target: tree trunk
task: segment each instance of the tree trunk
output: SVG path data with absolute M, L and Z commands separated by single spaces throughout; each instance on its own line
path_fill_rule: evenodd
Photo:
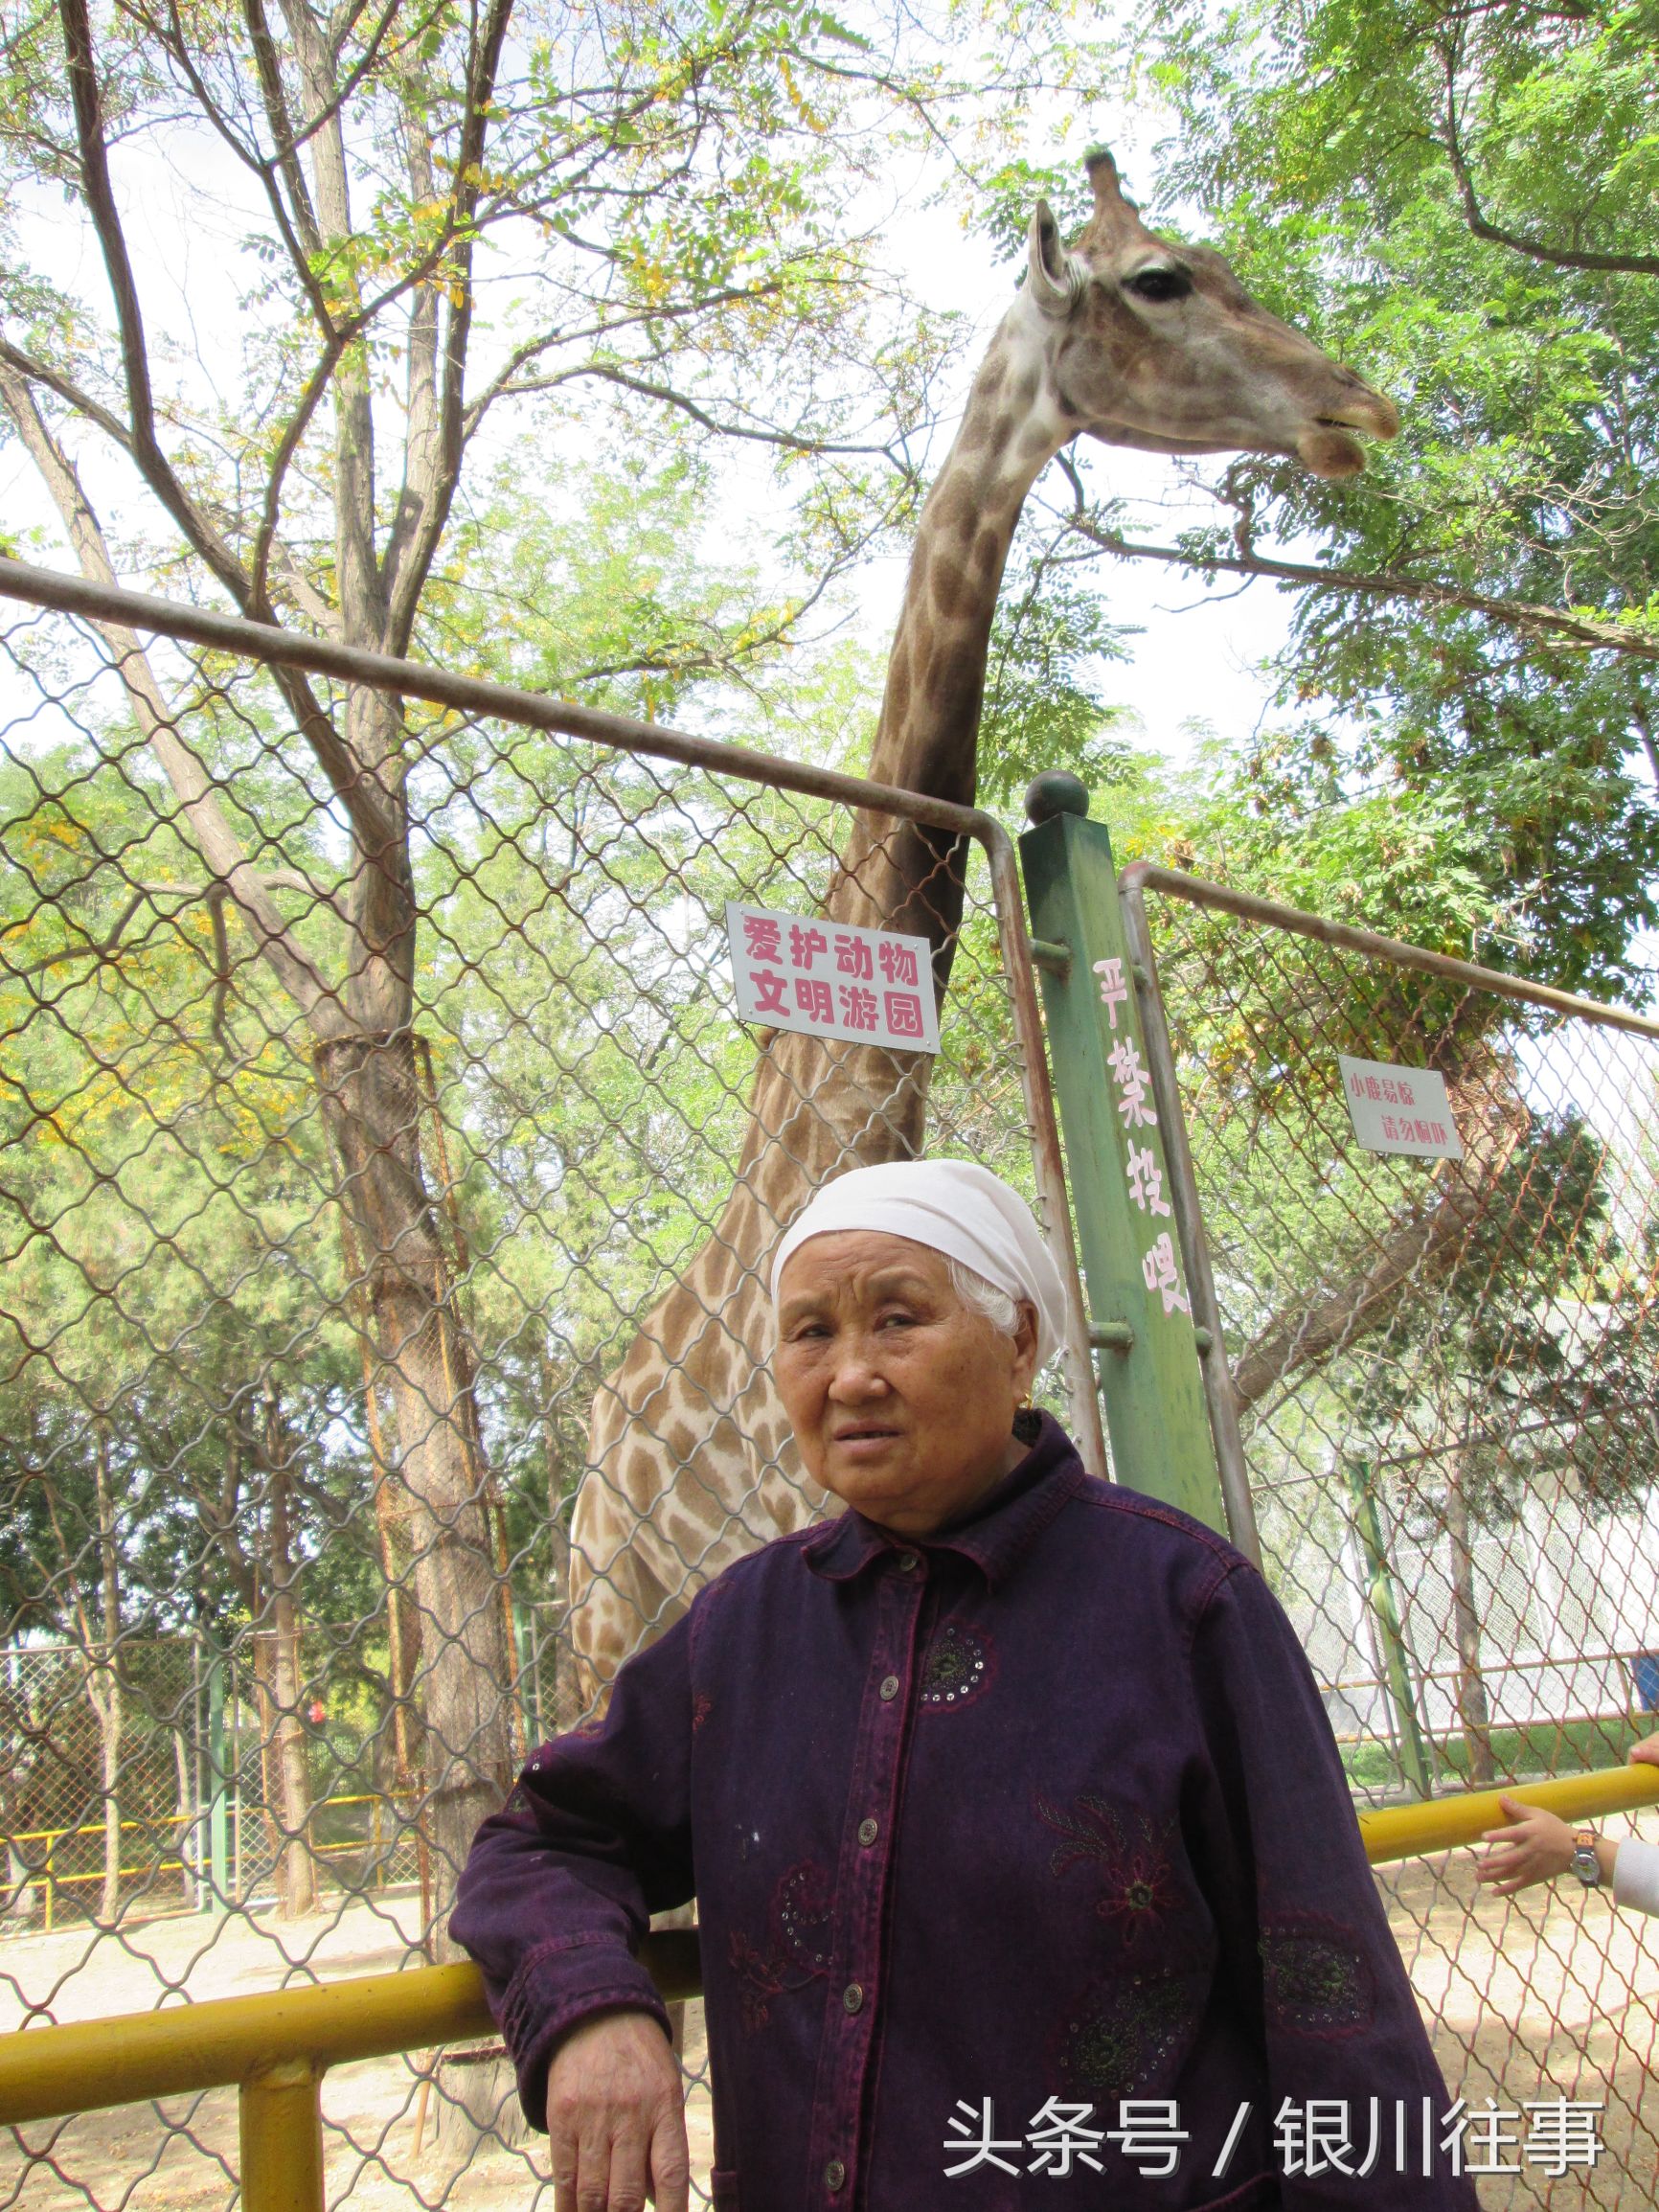
M 104 1859 L 100 1918 L 105 1926 L 114 1926 L 120 1911 L 121 1816 L 120 1804 L 121 1750 L 124 1721 L 124 1701 L 120 1676 L 121 1590 L 119 1560 L 106 1432 L 101 1422 L 96 1430 L 95 1475 L 102 1597 L 101 1637 L 96 1653 L 89 1652 L 92 1666 L 87 1688 L 100 1732 Z
M 420 1666 L 415 1681 L 425 1750 L 420 1828 L 432 1868 L 423 1932 L 426 1953 L 439 1963 L 463 1955 L 447 1932 L 455 1884 L 481 1819 L 503 1804 L 513 1778 L 510 1701 L 512 1671 L 485 1494 L 483 1464 L 468 1446 L 474 1429 L 468 1365 L 458 1355 L 444 1305 L 446 1259 L 420 1157 L 420 1093 L 410 1029 L 390 1026 L 375 1036 L 366 1034 L 327 1043 L 317 1053 L 319 1082 L 344 1172 L 342 1188 L 366 1272 L 376 1376 L 392 1400 L 397 1436 L 396 1487 L 407 1501 L 414 1600 L 420 1625 Z M 481 2132 L 511 2123 L 511 2102 L 501 2065 L 470 2064 L 447 2069 L 439 2129 L 448 2151 L 460 2157 Z M 384 914 L 376 929 L 367 915 L 359 924 L 365 941 L 386 943 Z
M 370 1348 L 375 1324 L 365 1297 L 357 1290 L 352 1296 L 362 1364 L 367 1428 L 374 1477 L 374 1499 L 387 1618 L 389 1714 L 394 1744 L 394 1822 L 402 1816 L 399 1806 L 406 1806 L 420 1759 L 415 1695 L 420 1654 L 420 1619 L 409 1589 L 412 1551 L 408 1537 L 408 1501 L 394 1478 L 382 1424 L 375 1353 Z M 349 1219 L 345 1222 L 345 1248 L 353 1286 L 362 1285 L 362 1270 Z
M 1449 1543 L 1455 1635 L 1458 1653 L 1457 1705 L 1468 1759 L 1468 1779 L 1474 1787 L 1490 1787 L 1497 1778 L 1491 1740 L 1489 1703 L 1481 1665 L 1481 1627 L 1476 1593 L 1463 1448 L 1455 1445 L 1449 1455 L 1443 1517 Z
M 560 1455 L 552 1413 L 559 1380 L 556 1367 L 544 1351 L 540 1362 L 549 1540 L 551 1628 L 540 1635 L 534 1653 L 537 1713 L 541 1734 L 550 1738 L 575 1727 L 580 1717 L 577 1686 L 571 1613 L 571 1540 L 565 1471 Z
M 443 1338 L 447 1323 L 440 1303 L 446 1265 L 418 1152 L 420 1100 L 411 1038 L 407 1032 L 382 1039 L 352 1038 L 327 1045 L 318 1056 L 325 1095 L 345 1169 L 345 1189 L 367 1270 L 376 1356 L 394 1405 L 398 1448 L 394 1482 L 409 1501 L 414 1595 L 421 1625 L 421 1661 L 418 1683 L 425 1735 L 427 1832 L 437 1859 L 436 1918 L 445 1919 L 453 1885 L 480 1820 L 502 1803 L 512 1779 L 508 1700 L 511 1672 L 480 1469 L 468 1448 L 467 1379 Z M 437 1955 L 454 1955 L 440 1927 Z
M 305 1729 L 299 1709 L 302 1692 L 298 1621 L 292 1587 L 295 1571 L 291 1532 L 289 1442 L 275 1391 L 267 1391 L 265 1458 L 270 1488 L 269 1521 L 271 1613 L 271 1694 L 274 1710 L 279 1843 L 275 1876 L 281 1918 L 295 1920 L 317 1909 L 316 1868 L 309 1842 L 311 1801 Z

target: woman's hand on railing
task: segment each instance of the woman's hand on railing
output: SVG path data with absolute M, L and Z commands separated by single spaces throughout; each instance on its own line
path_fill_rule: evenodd
M 689 2212 L 689 2154 L 680 2066 L 657 2020 L 646 2013 L 622 2011 L 601 2015 L 576 2027 L 557 2046 L 549 2071 L 546 2104 L 557 2212 L 642 2212 L 648 2200 L 661 2212 Z

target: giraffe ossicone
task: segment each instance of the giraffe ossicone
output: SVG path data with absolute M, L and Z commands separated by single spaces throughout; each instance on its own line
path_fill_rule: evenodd
M 1112 155 L 1098 148 L 1086 157 L 1094 212 L 1069 245 L 1044 201 L 1031 213 L 1025 274 L 975 376 L 962 423 L 924 507 L 915 540 L 868 772 L 872 779 L 966 805 L 975 800 L 978 729 L 991 624 L 1010 545 L 1025 498 L 1043 468 L 1074 438 L 1178 456 L 1250 449 L 1293 456 L 1317 476 L 1347 477 L 1365 465 L 1357 431 L 1390 439 L 1398 428 L 1393 404 L 1250 297 L 1220 254 L 1152 233 L 1124 192 Z M 798 1465 L 770 1380 L 769 1256 L 811 1189 L 847 1168 L 913 1155 L 921 1149 L 931 1061 L 924 1057 L 774 1031 L 761 1039 L 747 1132 L 733 1191 L 712 1235 L 672 1288 L 645 1315 L 629 1351 L 597 1392 L 571 1536 L 570 1617 L 581 1671 L 575 1705 L 601 1694 L 625 1657 L 678 1616 L 699 1585 L 744 1550 L 816 1518 L 826 1502 Z M 960 860 L 944 834 L 866 818 L 856 821 L 825 902 L 830 920 L 926 935 L 943 996 L 963 903 Z

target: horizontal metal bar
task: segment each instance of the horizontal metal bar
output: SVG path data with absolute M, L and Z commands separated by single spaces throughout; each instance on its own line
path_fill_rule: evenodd
M 1478 1842 L 1485 1831 L 1504 1826 L 1510 1818 L 1499 1803 L 1500 1790 L 1492 1790 L 1361 1811 L 1358 1821 L 1369 1860 L 1376 1864 Z M 1569 1822 L 1659 1802 L 1659 1767 L 1643 1764 L 1504 1788 L 1501 1794 L 1548 1810 Z
M 1071 946 L 1062 942 L 1032 937 L 1029 942 L 1032 962 L 1037 967 L 1061 977 L 1069 975 L 1072 960 Z
M 316 2068 L 465 2041 L 494 2032 L 480 1975 L 469 1964 L 455 1964 L 18 2032 L 0 2037 L 0 2125 L 14 2125 L 271 2077 L 276 2068 Z M 1367 1857 L 1375 1865 L 1473 1842 L 1507 1819 L 1494 1790 L 1359 1812 L 1358 1819 Z M 1632 1766 L 1516 1786 L 1504 1793 L 1574 1821 L 1659 1802 L 1659 1767 Z M 666 2001 L 701 1993 L 695 1931 L 665 1931 L 646 1936 L 639 1952 Z
M 30 2029 L 0 2036 L 0 2125 L 11 2125 L 242 2083 L 261 2070 L 294 2062 L 330 2065 L 460 2041 L 495 2032 L 478 1970 L 461 1963 L 173 2007 L 148 2014 Z M 638 1953 L 667 2002 L 697 1995 L 701 1986 L 695 1931 L 664 1931 L 647 1935 Z
M 1659 1020 L 1544 985 L 1529 982 L 1458 959 L 1279 904 L 1247 893 L 1142 860 L 1125 866 L 1119 880 L 1124 891 L 1151 890 L 1204 907 L 1386 960 L 1451 981 L 1659 1040 Z
M 1088 1332 L 1089 1343 L 1093 1349 L 1127 1353 L 1135 1347 L 1135 1334 L 1132 1324 L 1120 1320 L 1101 1323 L 1091 1323 Z
M 884 812 L 979 840 L 989 848 L 1008 837 L 1001 824 L 982 810 L 877 783 L 492 682 L 148 595 L 109 588 L 77 577 L 0 558 L 0 595 L 102 623 L 168 636 L 226 652 L 540 729 L 643 756 L 666 760 L 857 808 Z

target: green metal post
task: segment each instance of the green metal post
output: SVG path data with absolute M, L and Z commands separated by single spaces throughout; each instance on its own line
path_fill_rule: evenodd
M 211 1655 L 208 1673 L 208 1751 L 209 1828 L 211 1877 L 208 1909 L 217 1914 L 227 1910 L 230 1899 L 227 1842 L 227 1778 L 224 1699 L 224 1654 L 216 1644 L 210 1644 Z
M 1345 1456 L 1345 1466 L 1353 1512 L 1353 1522 L 1365 1559 L 1368 1602 L 1382 1648 L 1385 1669 L 1399 1725 L 1402 1778 L 1415 1787 L 1420 1799 L 1432 1795 L 1432 1768 L 1417 1710 L 1398 1602 L 1368 1461 Z
M 1026 802 L 1034 826 L 1020 838 L 1020 853 L 1071 1188 L 1114 1469 L 1119 1481 L 1184 1510 L 1225 1535 L 1227 1524 L 1201 1385 L 1198 1352 L 1180 1267 L 1166 1158 L 1148 1084 L 1133 968 L 1124 937 L 1109 837 L 1104 826 L 1086 819 L 1088 793 L 1076 778 L 1057 772 L 1036 779 Z

